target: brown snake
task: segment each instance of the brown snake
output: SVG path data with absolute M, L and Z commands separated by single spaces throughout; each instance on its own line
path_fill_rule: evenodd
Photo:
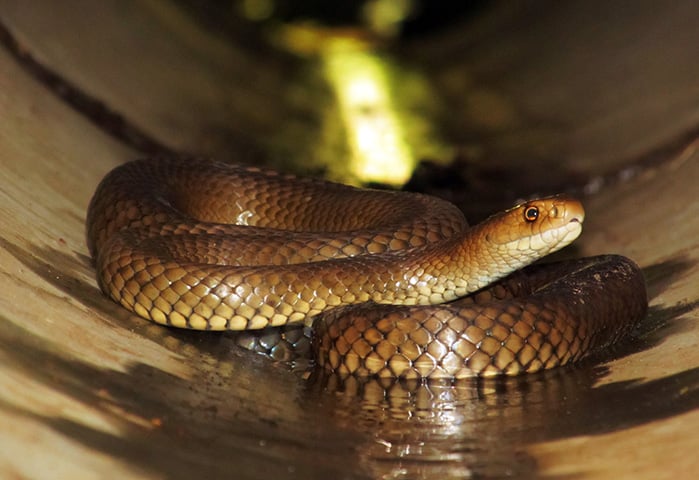
M 204 330 L 247 330 L 305 322 L 321 317 L 318 362 L 330 371 L 365 376 L 452 378 L 532 372 L 577 360 L 623 336 L 645 313 L 647 306 L 645 283 L 636 264 L 620 256 L 604 256 L 529 269 L 488 289 L 484 287 L 569 244 L 580 234 L 584 211 L 579 201 L 560 196 L 526 202 L 469 228 L 459 210 L 445 201 L 419 194 L 366 190 L 259 169 L 190 159 L 161 158 L 131 162 L 112 170 L 98 186 L 87 215 L 87 242 L 96 265 L 100 288 L 112 299 L 146 319 L 171 326 Z M 478 290 L 478 295 L 453 301 Z

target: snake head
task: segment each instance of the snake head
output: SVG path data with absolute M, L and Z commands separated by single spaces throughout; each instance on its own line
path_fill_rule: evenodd
M 559 195 L 525 202 L 494 216 L 483 222 L 486 241 L 499 257 L 505 259 L 509 265 L 518 264 L 522 266 L 567 246 L 580 235 L 585 214 L 582 204 L 577 200 L 567 196 Z

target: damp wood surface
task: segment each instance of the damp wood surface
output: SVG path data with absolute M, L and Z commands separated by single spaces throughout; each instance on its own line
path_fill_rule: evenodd
M 173 331 L 133 317 L 100 294 L 85 243 L 85 209 L 98 182 L 112 167 L 145 154 L 70 105 L 24 67 L 7 48 L 0 49 L 0 359 L 0 478 L 245 478 L 500 478 L 689 478 L 697 469 L 699 414 L 699 309 L 699 226 L 697 126 L 699 122 L 699 33 L 691 21 L 699 11 L 693 2 L 677 2 L 659 9 L 654 2 L 638 2 L 633 11 L 601 2 L 524 2 L 519 8 L 503 3 L 423 39 L 411 39 L 391 53 L 422 72 L 440 95 L 433 122 L 443 128 L 439 141 L 469 155 L 471 163 L 496 161 L 504 177 L 524 184 L 487 186 L 504 194 L 484 211 L 525 191 L 565 185 L 582 193 L 587 212 L 584 232 L 569 255 L 623 254 L 640 264 L 648 281 L 651 312 L 632 342 L 601 362 L 496 384 L 451 387 L 314 382 L 303 374 L 239 349 L 227 335 Z M 171 149 L 254 163 L 284 154 L 289 169 L 304 170 L 304 158 L 347 153 L 321 130 L 331 96 L 312 72 L 312 60 L 269 49 L 254 50 L 206 30 L 177 6 L 164 2 L 62 2 L 62 6 L 0 0 L 0 20 L 25 51 Z M 311 139 L 327 142 L 320 150 L 309 147 Z

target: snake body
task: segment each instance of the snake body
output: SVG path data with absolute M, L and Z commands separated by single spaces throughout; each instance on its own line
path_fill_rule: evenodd
M 577 200 L 560 196 L 531 201 L 495 215 L 470 228 L 457 207 L 426 195 L 362 189 L 265 170 L 193 159 L 161 158 L 130 162 L 111 171 L 98 186 L 87 213 L 87 237 L 101 289 L 115 301 L 144 318 L 169 326 L 205 330 L 249 330 L 307 322 L 323 316 L 317 361 L 327 369 L 343 374 L 401 377 L 466 377 L 531 372 L 576 360 L 623 335 L 645 312 L 647 301 L 642 275 L 634 263 L 622 257 L 604 257 L 523 274 L 485 291 L 484 287 L 569 244 L 580 234 L 585 211 Z M 456 300 L 479 290 L 476 299 Z

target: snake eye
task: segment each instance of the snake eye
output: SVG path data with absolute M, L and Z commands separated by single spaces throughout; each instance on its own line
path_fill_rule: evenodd
M 528 222 L 533 222 L 537 219 L 539 215 L 539 211 L 538 207 L 532 206 L 528 206 L 524 211 L 524 219 Z

